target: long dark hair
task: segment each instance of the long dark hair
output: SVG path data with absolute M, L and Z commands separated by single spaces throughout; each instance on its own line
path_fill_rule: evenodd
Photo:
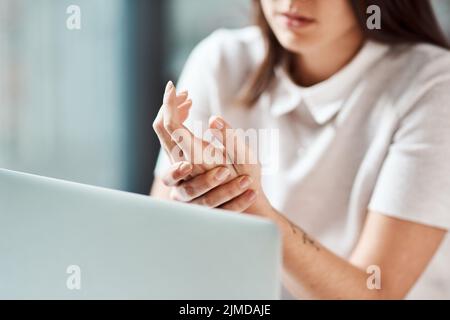
M 450 49 L 448 41 L 441 28 L 434 13 L 430 0 L 349 0 L 365 38 L 388 44 L 413 43 L 428 43 L 444 48 Z M 270 27 L 264 15 L 261 5 L 260 0 L 253 0 L 255 19 L 255 24 L 261 29 L 266 45 L 266 54 L 262 63 L 256 71 L 250 78 L 240 94 L 239 101 L 246 106 L 250 106 L 255 103 L 270 84 L 274 74 L 274 69 L 281 61 L 284 56 L 288 53 L 281 45 Z M 366 9 L 372 5 L 376 5 L 380 7 L 382 13 L 381 18 L 382 29 L 369 30 L 366 25 L 367 16 Z

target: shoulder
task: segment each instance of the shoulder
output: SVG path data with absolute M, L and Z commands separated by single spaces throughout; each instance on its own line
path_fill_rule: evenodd
M 418 44 L 408 48 L 403 54 L 404 67 L 410 69 L 415 73 L 415 78 L 419 81 L 435 81 L 441 78 L 446 78 L 450 77 L 450 50 L 442 48 L 429 44 Z
M 432 99 L 436 101 L 440 101 L 450 98 L 450 51 L 430 44 L 417 44 L 415 45 L 394 47 L 388 55 L 388 63 L 384 66 L 390 70 L 391 78 L 390 82 L 392 85 L 389 91 L 396 102 L 396 111 L 400 117 L 408 112 L 414 106 L 421 101 Z M 435 108 L 450 109 L 450 101 L 448 100 L 444 104 Z M 428 110 L 433 109 L 428 104 Z
M 401 83 L 424 86 L 423 85 L 432 83 L 447 79 L 450 77 L 450 51 L 430 44 L 415 44 L 417 45 L 405 46 L 397 46 L 392 49 L 389 56 L 391 60 L 390 67 L 397 72 L 395 76 Z

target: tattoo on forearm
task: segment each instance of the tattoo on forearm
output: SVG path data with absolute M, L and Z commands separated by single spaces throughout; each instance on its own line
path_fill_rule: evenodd
M 303 244 L 308 245 L 308 244 L 312 246 L 318 251 L 320 251 L 320 247 L 306 232 L 302 230 L 291 222 L 290 223 L 290 224 L 292 231 L 294 234 L 298 234 L 298 232 L 301 236 L 303 241 Z
M 321 251 L 320 250 L 319 244 L 318 246 L 313 239 L 308 236 L 304 231 L 303 234 L 303 243 L 305 244 L 309 244 L 313 246 L 317 251 Z

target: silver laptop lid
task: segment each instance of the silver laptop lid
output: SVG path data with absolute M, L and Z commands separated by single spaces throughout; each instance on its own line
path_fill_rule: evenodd
M 280 291 L 280 237 L 275 225 L 263 219 L 195 206 L 157 200 L 144 196 L 73 183 L 0 169 L 0 298 L 7 299 L 278 299 Z

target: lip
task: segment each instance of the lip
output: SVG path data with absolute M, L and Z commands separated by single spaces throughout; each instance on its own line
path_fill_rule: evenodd
M 315 19 L 301 15 L 300 15 L 287 12 L 283 13 L 280 13 L 278 16 L 282 23 L 287 27 L 293 29 L 302 29 L 310 26 L 316 23 L 317 22 Z

